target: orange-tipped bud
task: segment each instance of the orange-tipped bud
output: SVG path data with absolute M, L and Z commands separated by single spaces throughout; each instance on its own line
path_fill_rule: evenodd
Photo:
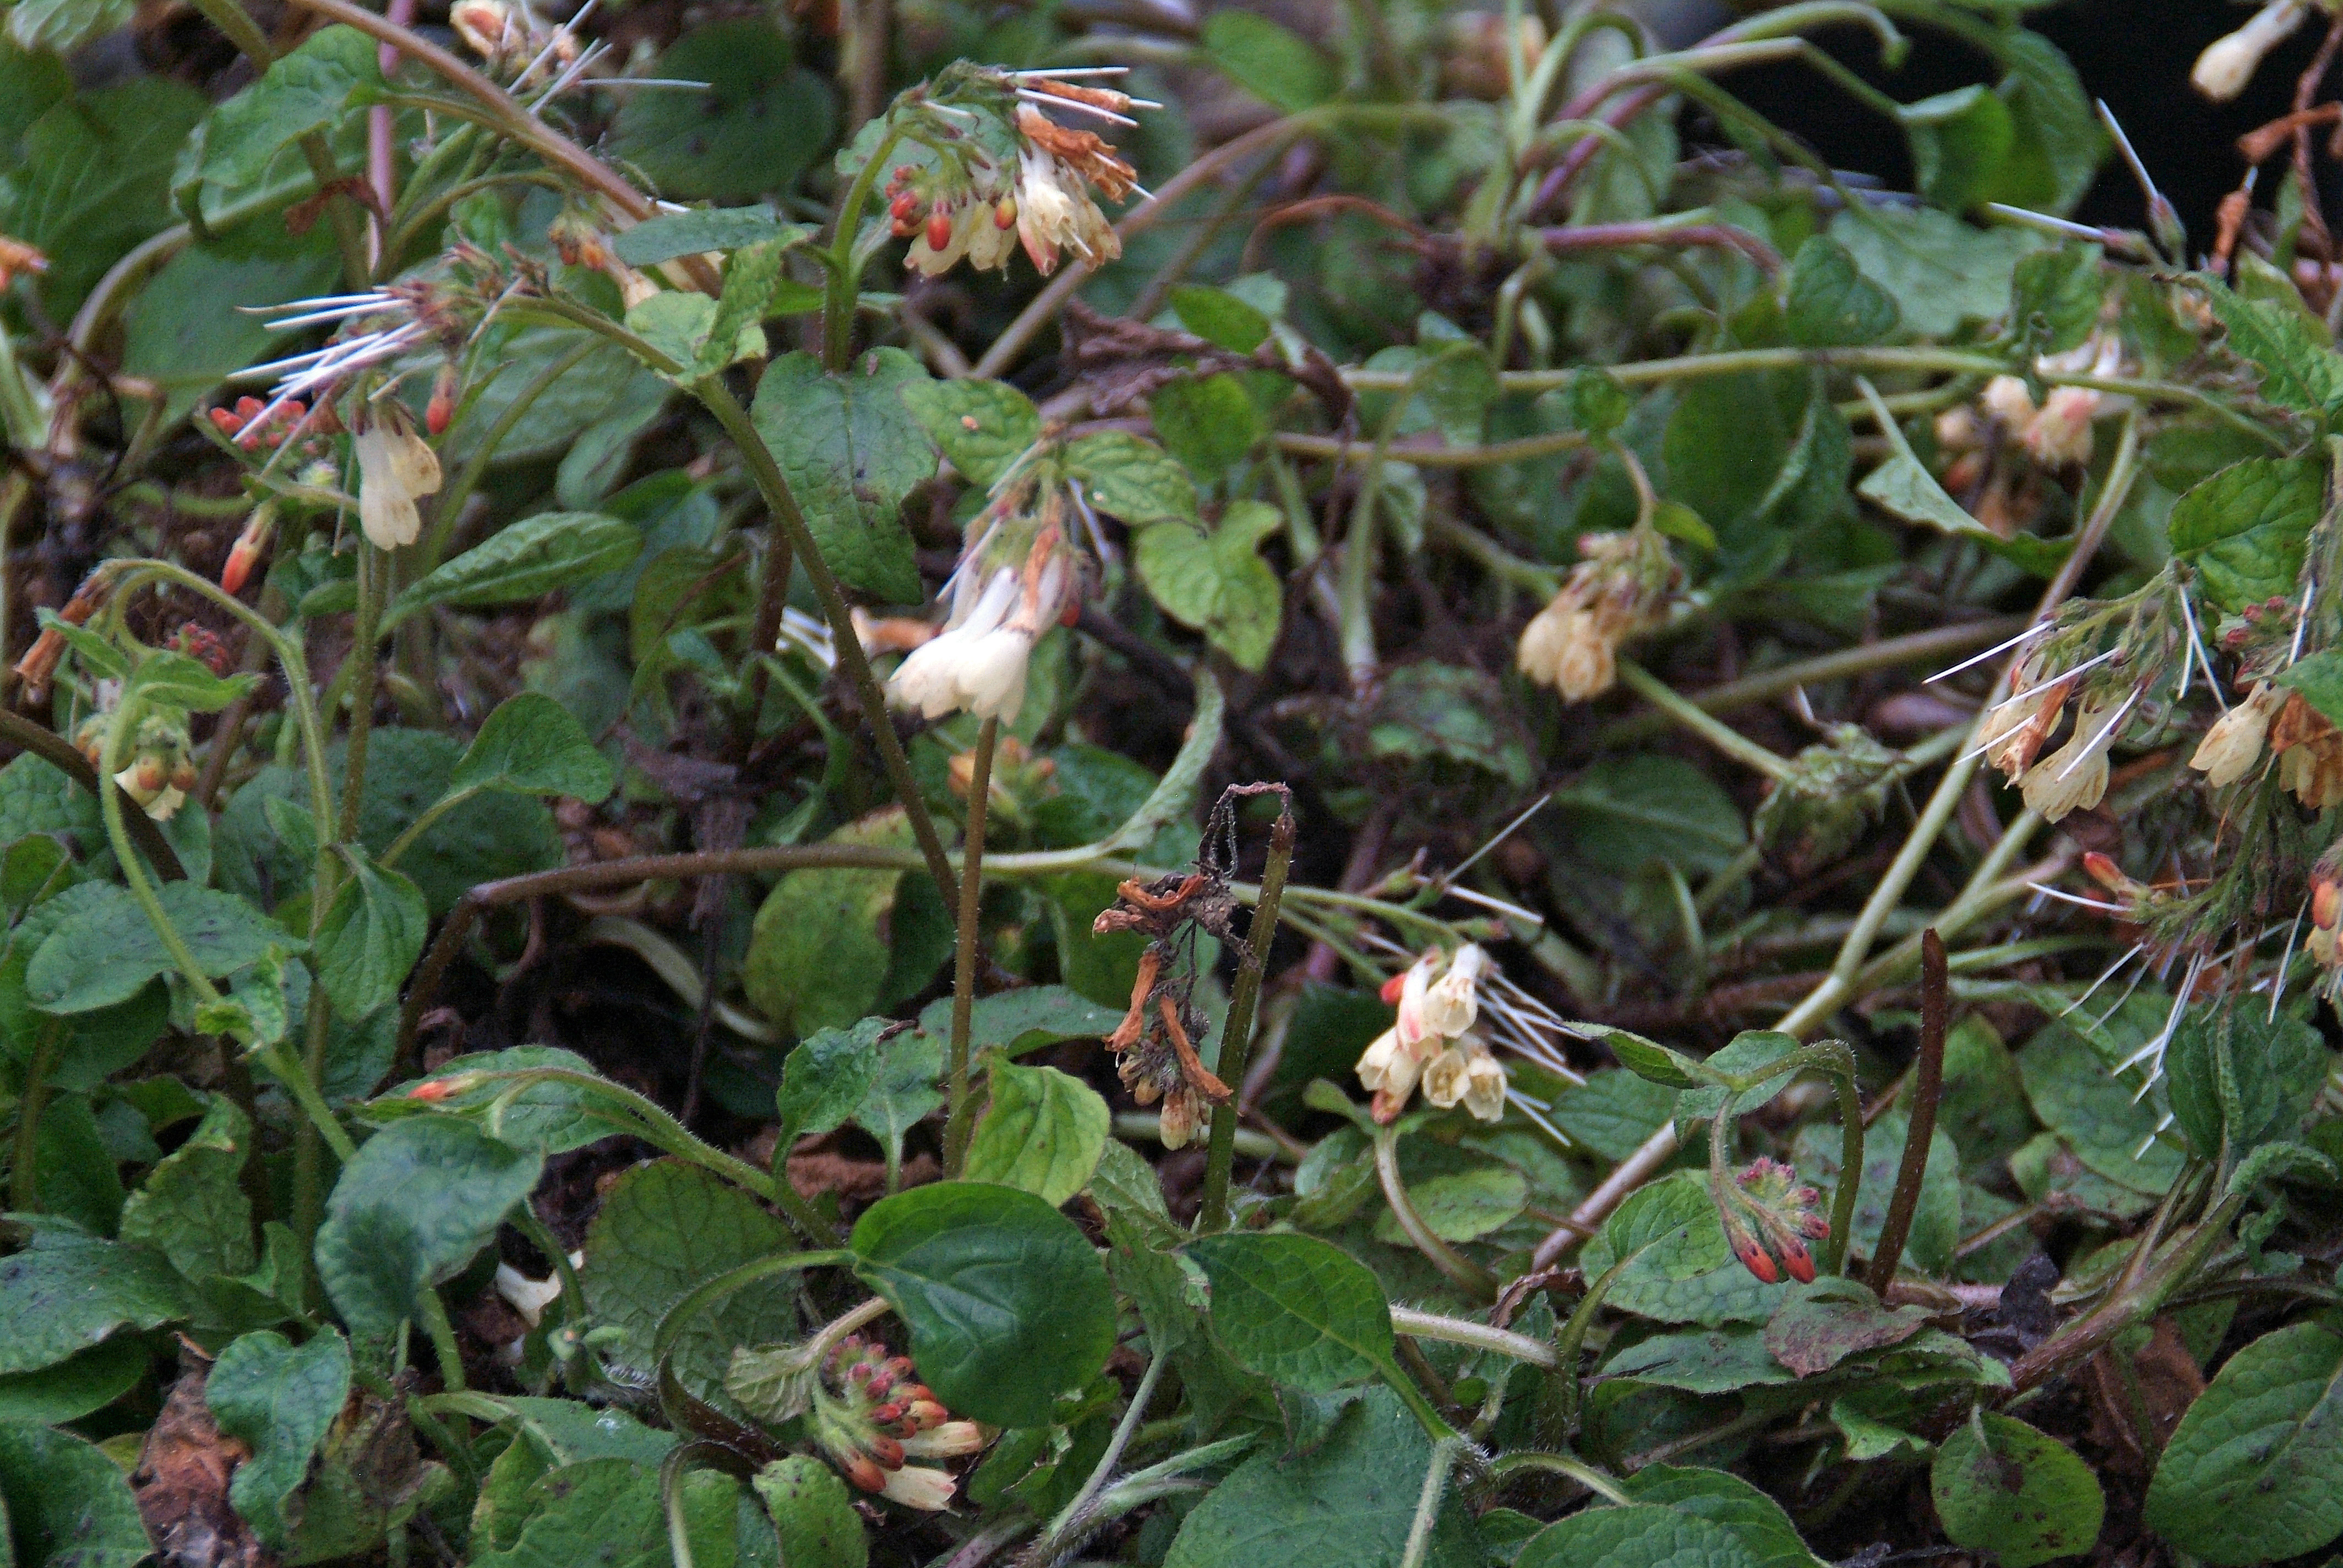
M 407 1092 L 407 1097 L 427 1102 L 437 1102 L 447 1099 L 455 1091 L 456 1086 L 451 1080 L 430 1080 L 417 1085 Z
M 441 366 L 435 378 L 433 388 L 427 406 L 425 420 L 427 432 L 435 437 L 445 434 L 455 414 L 458 400 L 458 384 L 455 365 L 448 363 Z
M 864 1492 L 876 1493 L 883 1490 L 887 1482 L 887 1473 L 867 1455 L 854 1454 L 840 1460 L 840 1467 L 850 1481 Z
M 1004 231 L 1015 227 L 1019 217 L 1018 203 L 1013 196 L 1004 196 L 995 204 L 993 218 L 996 228 Z
M 1735 1255 L 1748 1271 L 1761 1282 L 1770 1284 L 1778 1282 L 1781 1274 L 1775 1261 L 1754 1239 L 1737 1238 L 1733 1244 Z
M 221 573 L 220 585 L 224 591 L 233 596 L 240 593 L 247 583 L 253 567 L 260 553 L 259 541 L 240 537 L 232 547 Z
M 944 204 L 938 202 L 931 208 L 926 223 L 925 236 L 930 250 L 941 252 L 950 245 L 953 225 L 951 215 Z
M 1784 1237 L 1777 1239 L 1781 1251 L 1783 1265 L 1793 1279 L 1801 1283 L 1812 1282 L 1815 1277 L 1815 1269 L 1811 1254 L 1802 1242 L 1794 1238 Z
M 870 1458 L 885 1470 L 901 1469 L 905 1457 L 901 1443 L 893 1438 L 880 1434 L 874 1434 L 867 1440 Z
M 191 791 L 198 781 L 198 770 L 191 759 L 183 758 L 169 775 L 169 787 L 184 793 Z
M 1379 998 L 1386 1005 L 1396 1006 L 1401 999 L 1406 978 L 1406 970 L 1387 979 L 1379 990 Z
M 2321 930 L 2334 930 L 2343 920 L 2343 885 L 2331 880 L 2315 880 L 2311 886 L 2311 917 L 2314 924 Z

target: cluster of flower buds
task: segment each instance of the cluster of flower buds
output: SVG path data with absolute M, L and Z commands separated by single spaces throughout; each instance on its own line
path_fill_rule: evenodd
M 2199 94 L 2218 104 L 2233 100 L 2242 93 L 2268 54 L 2298 29 L 2312 9 L 2308 0 L 2270 0 L 2241 27 L 2217 40 L 2201 52 L 2191 72 L 2190 81 Z
M 1813 1282 L 1816 1271 L 1807 1242 L 1829 1235 L 1829 1221 L 1819 1211 L 1820 1195 L 1815 1188 L 1801 1184 L 1793 1166 L 1762 1156 L 1735 1174 L 1731 1184 L 1712 1181 L 1721 1222 L 1732 1251 L 1748 1271 L 1763 1283 L 1775 1283 L 1785 1274 L 1801 1283 Z
M 2004 374 L 1990 380 L 1980 394 L 1979 404 L 1997 424 L 2005 439 L 2014 442 L 2044 467 L 2055 468 L 2087 465 L 2093 450 L 2093 422 L 2099 417 L 2123 411 L 2125 399 L 2087 387 L 2069 386 L 2050 387 L 2037 406 L 2025 379 Z M 2123 353 L 2119 334 L 2102 327 L 2072 350 L 2039 357 L 2036 368 L 2044 375 L 2085 375 L 2104 379 L 2120 373 Z M 1950 434 L 1955 443 L 1961 442 L 1957 420 L 1939 420 L 1940 439 Z M 1960 488 L 1958 474 L 1948 476 L 1947 482 Z
M 340 427 L 330 407 L 320 407 L 313 419 L 306 404 L 298 399 L 281 400 L 274 405 L 266 405 L 255 396 L 241 396 L 233 407 L 214 407 L 207 414 L 215 427 L 246 453 L 276 448 L 305 425 L 312 434 L 322 436 L 338 433 Z
M 1064 528 L 1066 495 L 1052 487 L 1034 518 L 1022 518 L 1010 503 L 990 506 L 969 525 L 975 535 L 949 587 L 952 605 L 943 628 L 908 655 L 888 683 L 890 699 L 931 719 L 960 709 L 1012 723 L 1022 705 L 1032 648 L 1043 633 L 1077 613 L 1085 568 Z
M 558 215 L 548 228 L 547 238 L 565 265 L 601 272 L 618 287 L 623 303 L 629 310 L 659 292 L 658 285 L 641 272 L 618 258 L 611 246 L 609 236 L 596 218 L 574 208 Z
M 132 740 L 128 760 L 114 776 L 114 782 L 155 821 L 166 821 L 175 816 L 197 781 L 197 771 L 189 750 L 191 745 L 185 714 L 155 712 L 141 719 Z M 103 765 L 104 739 L 120 699 L 120 682 L 108 680 L 98 685 L 98 710 L 84 719 L 75 733 L 75 743 L 95 769 Z
M 1399 1116 L 1420 1083 L 1427 1101 L 1443 1111 L 1462 1103 L 1476 1119 L 1493 1122 L 1503 1117 L 1508 1081 L 1503 1069 L 1473 1029 L 1480 1014 L 1480 988 L 1495 966 L 1483 947 L 1468 942 L 1451 954 L 1436 946 L 1383 985 L 1383 999 L 1397 1008 L 1396 1022 L 1366 1048 L 1354 1069 L 1363 1085 L 1373 1092 L 1372 1112 L 1378 1122 L 1388 1124 Z
M 830 1349 L 813 1392 L 811 1424 L 818 1442 L 838 1468 L 857 1487 L 910 1507 L 931 1511 L 944 1509 L 954 1493 L 956 1479 L 944 1470 L 907 1463 L 908 1460 L 952 1458 L 975 1453 L 984 1445 L 984 1430 L 974 1422 L 950 1420 L 945 1407 L 926 1386 L 916 1381 L 911 1362 L 850 1335 Z
M 191 619 L 184 623 L 166 638 L 165 646 L 172 651 L 198 660 L 216 676 L 224 677 L 228 673 L 233 657 L 227 643 L 216 633 Z
M 1578 543 L 1582 558 L 1552 601 L 1531 620 L 1521 636 L 1516 658 L 1520 669 L 1534 681 L 1556 688 L 1565 701 L 1582 701 L 1608 690 L 1615 680 L 1615 653 L 1623 642 L 1663 624 L 1668 598 L 1682 575 L 1663 536 L 1654 528 L 1640 524 L 1624 531 L 1583 536 Z
M 1129 110 L 1160 106 L 1113 89 L 1063 78 L 1121 75 L 1119 66 L 1013 73 L 971 67 L 948 75 L 911 105 L 936 124 L 935 157 L 894 167 L 885 191 L 893 233 L 914 241 L 905 263 L 927 276 L 940 275 L 964 259 L 975 269 L 1005 268 L 1015 239 L 1041 274 L 1050 276 L 1068 249 L 1095 266 L 1120 256 L 1121 242 L 1098 199 L 1120 202 L 1140 191 L 1134 168 L 1095 132 L 1061 126 L 1041 108 L 1088 116 L 1121 127 L 1133 126 Z M 970 133 L 936 116 L 977 122 Z

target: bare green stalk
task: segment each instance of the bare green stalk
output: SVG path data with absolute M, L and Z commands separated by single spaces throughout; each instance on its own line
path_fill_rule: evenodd
M 1893 1193 L 1871 1266 L 1870 1283 L 1875 1292 L 1884 1298 L 1895 1278 L 1920 1194 L 1942 1091 L 1943 1062 L 1950 1005 L 1947 961 L 1943 941 L 1933 928 L 1921 933 L 1922 988 L 1919 1048 L 1911 1091 L 1908 1129 Z
M 1217 1072 L 1226 1082 L 1242 1087 L 1252 1054 L 1254 1020 L 1264 970 L 1279 920 L 1282 894 L 1294 848 L 1296 828 L 1289 794 L 1280 786 L 1281 809 L 1273 826 L 1255 914 L 1248 929 L 1245 954 L 1231 997 Z M 1240 1115 L 1240 1103 L 1234 1100 L 1215 1109 L 1209 1138 L 1206 1167 L 1196 1228 L 1200 1234 L 1225 1229 L 1228 1218 L 1227 1197 Z
M 997 716 L 981 719 L 972 756 L 960 888 L 948 1081 L 948 1113 L 943 1147 L 943 1167 L 947 1179 L 957 1179 L 962 1171 L 974 1123 L 974 1107 L 970 1092 L 970 1043 L 981 896 L 981 867 L 992 766 L 999 730 Z

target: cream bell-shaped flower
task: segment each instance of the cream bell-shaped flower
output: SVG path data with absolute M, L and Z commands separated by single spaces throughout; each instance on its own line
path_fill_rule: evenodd
M 1477 944 L 1467 943 L 1457 950 L 1444 973 L 1427 988 L 1422 1007 L 1423 1019 L 1434 1032 L 1452 1039 L 1463 1036 L 1478 1017 L 1477 986 L 1491 962 L 1485 950 Z
M 969 704 L 966 678 L 973 668 L 986 677 L 988 693 L 997 686 L 1002 658 L 997 650 L 979 646 L 1001 629 L 1019 598 L 1020 586 L 1016 569 L 1005 566 L 993 570 L 970 605 L 941 631 L 908 655 L 889 683 L 889 695 L 894 701 L 933 720 Z
M 1462 1102 L 1472 1115 L 1483 1121 L 1495 1122 L 1503 1119 L 1508 1081 L 1503 1068 L 1491 1054 L 1484 1050 L 1475 1052 L 1468 1062 Z
M 986 1439 L 983 1429 L 976 1421 L 948 1421 L 900 1441 L 904 1455 L 910 1458 L 952 1458 L 975 1453 L 984 1446 Z
M 2217 104 L 2231 101 L 2242 93 L 2268 53 L 2299 28 L 2310 11 L 2306 0 L 2272 0 L 2238 29 L 2217 40 L 2201 53 L 2191 70 L 2190 82 L 2199 94 Z
M 361 526 L 367 540 L 378 548 L 389 549 L 415 543 L 422 528 L 416 498 L 438 492 L 443 479 L 437 455 L 414 429 L 402 407 L 388 402 L 366 407 L 367 423 L 355 435 L 354 443 L 360 473 L 359 508 Z
M 956 1490 L 957 1481 L 950 1473 L 924 1467 L 909 1465 L 887 1471 L 879 1494 L 903 1506 L 933 1513 L 948 1506 Z
M 2049 821 L 2056 822 L 2077 809 L 2094 809 L 2104 797 L 2109 779 L 2108 753 L 2117 724 L 2111 719 L 2105 705 L 2087 700 L 2078 711 L 2075 732 L 2065 746 L 2027 770 L 2020 785 L 2026 805 Z
M 1403 1044 L 1413 1047 L 1437 1033 L 1425 1010 L 1433 975 L 1438 971 L 1441 958 L 1437 949 L 1427 952 L 1399 977 L 1395 1002 L 1397 1016 L 1393 1030 Z
M 1121 240 L 1076 174 L 1051 153 L 1031 145 L 1021 149 L 1016 201 L 1016 229 L 1028 256 L 1038 271 L 1046 276 L 1054 272 L 1061 248 L 1071 248 L 1093 266 L 1121 256 Z
M 1402 1103 L 1412 1094 L 1423 1070 L 1423 1062 L 1412 1047 L 1403 1042 L 1396 1026 L 1375 1038 L 1359 1060 L 1354 1070 L 1363 1086 L 1381 1100 L 1387 1096 Z
M 2223 713 L 2207 730 L 2191 758 L 2189 766 L 2207 774 L 2207 786 L 2223 789 L 2243 778 L 2261 757 L 2271 719 L 2285 693 L 2268 682 L 2258 685 L 2247 699 Z

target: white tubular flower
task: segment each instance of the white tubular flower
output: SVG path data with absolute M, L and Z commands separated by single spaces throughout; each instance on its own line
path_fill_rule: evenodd
M 918 1466 L 906 1466 L 886 1472 L 884 1483 L 880 1489 L 880 1495 L 907 1507 L 930 1512 L 940 1511 L 949 1505 L 956 1489 L 956 1479 L 947 1472 Z
M 1370 1044 L 1356 1064 L 1355 1070 L 1363 1086 L 1381 1099 L 1388 1096 L 1403 1103 L 1413 1090 L 1424 1065 L 1413 1049 L 1403 1043 L 1396 1028 L 1387 1030 Z
M 1426 990 L 1422 1010 L 1423 1020 L 1439 1035 L 1452 1039 L 1464 1035 L 1478 1017 L 1477 985 L 1491 963 L 1487 954 L 1478 944 L 1467 944 L 1458 950 L 1444 974 Z
M 957 615 L 945 629 L 905 658 L 888 685 L 891 699 L 931 720 L 970 704 L 965 677 L 972 668 L 990 680 L 998 680 L 999 655 L 990 649 L 979 649 L 979 645 L 1001 628 L 1019 598 L 1020 586 L 1015 568 L 1001 567 L 991 574 L 963 615 Z M 1018 687 L 1021 695 L 1022 662 L 1018 669 Z
M 2211 726 L 2190 759 L 2190 767 L 2207 773 L 2208 787 L 2224 788 L 2242 779 L 2260 758 L 2270 721 L 2284 693 L 2268 682 L 2260 683 L 2245 701 L 2228 709 Z
M 1422 1086 L 1426 1101 L 1440 1109 L 1453 1108 L 1462 1098 L 1467 1085 L 1471 1053 L 1458 1045 L 1443 1050 L 1423 1068 Z
M 2109 779 L 2108 751 L 2120 721 L 2120 709 L 2110 716 L 2105 705 L 2087 700 L 2077 712 L 2075 732 L 2064 747 L 2026 771 L 2021 786 L 2026 805 L 2054 823 L 2078 809 L 2094 809 L 2104 797 Z
M 1979 401 L 2001 424 L 2021 437 L 2030 427 L 2038 412 L 2024 380 L 2016 376 L 2002 375 L 1990 379 L 1980 395 Z
M 494 1285 L 497 1292 L 532 1329 L 538 1326 L 545 1309 L 560 1295 L 562 1287 L 558 1275 L 541 1281 L 530 1279 L 508 1264 L 499 1262 L 495 1273 Z
M 1016 230 L 1028 256 L 1037 270 L 1045 276 L 1054 272 L 1061 248 L 1071 248 L 1093 266 L 1117 258 L 1122 253 L 1120 238 L 1075 172 L 1051 153 L 1031 144 L 1021 150 L 1016 200 Z
M 367 423 L 353 437 L 360 471 L 359 518 L 367 539 L 378 548 L 388 549 L 415 543 L 422 528 L 416 498 L 435 493 L 442 487 L 442 472 L 437 454 L 408 423 L 403 408 L 387 404 L 367 407 Z
M 2241 94 L 2268 54 L 2298 28 L 2310 11 L 2307 0 L 2271 0 L 2243 26 L 2216 41 L 2200 54 L 2191 72 L 2190 82 L 2202 95 L 2218 104 L 2231 101 Z
M 1564 651 L 1569 638 L 1571 618 L 1584 615 L 1558 598 L 1542 608 L 1524 628 L 1517 649 L 1517 665 L 1522 672 L 1538 684 L 1556 686 Z
M 1475 1051 L 1468 1062 L 1462 1101 L 1468 1111 L 1478 1120 L 1490 1122 L 1501 1121 L 1503 1115 L 1508 1081 L 1503 1067 L 1487 1051 Z
M 939 1425 L 901 1440 L 902 1452 L 910 1458 L 952 1458 L 975 1453 L 983 1447 L 986 1441 L 983 1427 L 972 1421 L 946 1421 Z
M 1441 1031 L 1435 1030 L 1424 1010 L 1434 974 L 1441 958 L 1436 949 L 1426 953 L 1399 977 L 1399 990 L 1396 998 L 1397 1018 L 1393 1031 L 1400 1042 L 1411 1049 L 1428 1038 L 1435 1038 Z

